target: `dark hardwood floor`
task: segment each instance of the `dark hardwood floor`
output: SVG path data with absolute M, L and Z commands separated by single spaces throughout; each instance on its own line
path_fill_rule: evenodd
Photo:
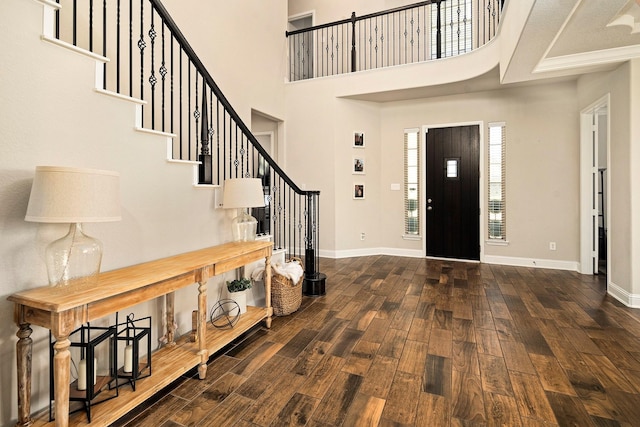
M 274 319 L 272 329 L 259 328 L 211 360 L 205 381 L 193 376 L 183 378 L 143 408 L 117 423 L 121 426 L 471 426 L 640 426 L 640 310 L 629 309 L 605 294 L 603 276 L 584 276 L 571 272 L 384 256 L 375 256 L 336 260 L 322 259 L 321 270 L 328 275 L 326 297 L 304 298 L 302 308 L 292 315 Z

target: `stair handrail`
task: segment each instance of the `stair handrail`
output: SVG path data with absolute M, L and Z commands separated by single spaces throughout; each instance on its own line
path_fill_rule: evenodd
M 202 62 L 160 0 L 149 0 L 165 24 L 170 30 L 178 43 L 195 66 L 197 70 L 203 77 L 208 85 L 220 101 L 231 117 L 239 126 L 243 133 L 251 142 L 261 155 L 266 159 L 269 164 L 285 181 L 298 195 L 317 194 L 321 193 L 317 190 L 303 190 L 285 173 L 254 136 L 213 79 L 207 69 Z

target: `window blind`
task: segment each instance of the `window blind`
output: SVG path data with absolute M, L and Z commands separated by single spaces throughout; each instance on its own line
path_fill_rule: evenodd
M 420 154 L 419 129 L 406 129 L 404 132 L 404 204 L 405 218 L 404 231 L 405 235 L 420 235 L 420 193 L 419 189 L 420 163 Z

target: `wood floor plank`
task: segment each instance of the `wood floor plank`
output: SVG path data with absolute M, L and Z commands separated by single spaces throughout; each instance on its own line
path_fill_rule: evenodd
M 420 391 L 420 377 L 402 372 L 398 371 L 395 376 L 383 411 L 383 418 L 402 424 L 414 424 L 417 410 L 417 400 L 414 396 L 419 396 Z M 407 398 L 412 395 L 415 398 Z
M 374 358 L 379 348 L 380 344 L 362 340 L 357 342 L 348 358 L 343 366 L 342 371 L 350 373 L 364 377 L 370 368 Z
M 314 341 L 308 345 L 298 357 L 296 363 L 292 369 L 292 372 L 304 376 L 308 376 L 320 360 L 327 354 L 331 344 L 323 341 Z
M 493 394 L 498 394 L 506 396 L 513 396 L 513 391 L 507 368 L 503 358 L 501 357 L 497 357 L 486 354 L 478 354 L 482 383 L 484 391 Z
M 429 344 L 428 353 L 433 355 L 437 355 L 449 358 L 453 357 L 452 356 L 452 332 L 448 330 L 432 328 Z
M 510 371 L 509 373 L 515 397 L 521 416 L 551 423 L 556 423 L 556 418 L 537 376 L 516 371 Z
M 452 353 L 453 357 L 452 360 L 454 369 L 460 372 L 465 372 L 477 375 L 479 376 L 480 374 L 476 344 L 472 342 L 462 341 L 453 341 L 452 348 Z
M 406 334 L 406 339 L 410 340 L 423 342 L 428 343 L 430 338 L 432 327 L 432 321 L 420 318 L 414 317 L 407 335 Z
M 363 427 L 376 426 L 379 424 L 385 404 L 385 400 L 364 394 L 358 393 L 354 399 L 346 415 L 343 425 L 357 427 Z
M 171 420 L 182 425 L 194 425 L 209 414 L 212 411 L 246 380 L 246 378 L 236 374 L 228 373 L 210 386 L 206 391 L 200 394 L 179 410 L 174 412 L 171 416 Z
M 415 375 L 420 375 L 424 372 L 425 362 L 428 352 L 429 347 L 427 343 L 416 341 L 406 340 L 404 347 L 398 366 L 398 371 L 404 372 Z
M 503 341 L 500 343 L 507 367 L 511 371 L 517 371 L 530 374 L 537 374 L 524 345 L 521 343 L 509 341 Z
M 392 384 L 398 364 L 398 359 L 377 355 L 374 359 L 372 364 L 367 374 L 364 378 L 360 392 L 366 394 L 382 399 L 386 399 Z
M 452 377 L 452 394 L 451 398 L 452 404 L 452 417 L 467 421 L 474 424 L 479 424 L 486 423 L 485 407 L 480 376 L 465 372 L 460 372 L 454 369 Z
M 452 327 L 452 340 L 457 341 L 476 342 L 475 330 L 472 319 L 463 319 L 454 317 Z
M 554 357 L 535 354 L 529 354 L 530 358 L 537 372 L 543 387 L 547 392 L 554 392 L 572 396 L 576 396 L 576 393 L 572 385 L 558 361 Z
M 487 329 L 476 329 L 476 340 L 478 353 L 486 354 L 491 355 L 498 357 L 503 357 L 502 348 L 497 334 L 495 330 Z
M 590 415 L 599 417 L 604 419 L 623 420 L 627 422 L 626 418 L 622 418 L 622 414 L 618 409 L 610 396 L 594 374 L 587 370 L 574 371 L 572 370 L 567 370 L 567 375 L 573 387 L 586 410 Z
M 322 399 L 325 394 L 342 368 L 345 362 L 343 358 L 331 355 L 326 355 L 316 366 L 307 379 L 299 389 L 299 392 L 318 399 Z
M 250 408 L 246 410 L 242 418 L 247 421 L 253 424 L 267 427 L 276 419 L 287 404 L 295 392 L 305 380 L 305 378 L 291 373 L 284 373 L 277 378 L 266 392 L 261 394 Z
M 336 377 L 330 389 L 321 401 L 312 417 L 320 422 L 330 425 L 341 425 L 346 417 L 349 408 L 357 393 L 362 382 L 362 377 L 348 373 L 343 372 L 339 372 Z
M 420 393 L 416 415 L 415 426 L 449 426 L 451 418 L 451 409 L 450 399 L 439 395 L 427 393 Z
M 299 393 L 295 393 L 280 412 L 271 425 L 281 427 L 288 427 L 305 426 L 319 403 L 319 400 L 310 397 Z
M 318 331 L 306 329 L 302 329 L 290 340 L 279 350 L 277 354 L 284 357 L 295 358 L 301 353 L 318 334 Z
M 507 427 L 521 425 L 521 422 L 515 398 L 499 394 L 484 392 L 485 411 L 487 417 L 487 421 L 486 425 L 489 427 Z
M 568 426 L 594 427 L 593 421 L 580 402 L 578 398 L 558 393 L 551 392 L 547 392 L 547 397 L 549 401 L 559 425 Z
M 251 407 L 252 401 L 245 397 L 236 394 L 232 394 L 219 405 L 217 406 L 216 410 L 211 412 L 208 416 L 202 419 L 196 426 L 199 427 L 225 427 L 235 425 L 242 417 L 247 410 L 247 409 Z
M 607 390 L 617 390 L 629 393 L 635 393 L 635 388 L 617 368 L 611 361 L 609 358 L 603 355 L 602 356 L 589 354 L 584 354 L 583 357 L 585 361 L 592 371 Z
M 427 393 L 435 394 L 450 398 L 451 394 L 452 366 L 452 362 L 450 358 L 448 358 L 436 355 L 428 355 L 425 364 L 425 370 L 423 376 L 423 391 Z

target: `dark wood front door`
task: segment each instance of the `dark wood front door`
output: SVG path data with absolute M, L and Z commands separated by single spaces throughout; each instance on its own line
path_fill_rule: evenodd
M 426 256 L 476 260 L 480 260 L 479 205 L 479 125 L 428 129 L 426 136 Z

